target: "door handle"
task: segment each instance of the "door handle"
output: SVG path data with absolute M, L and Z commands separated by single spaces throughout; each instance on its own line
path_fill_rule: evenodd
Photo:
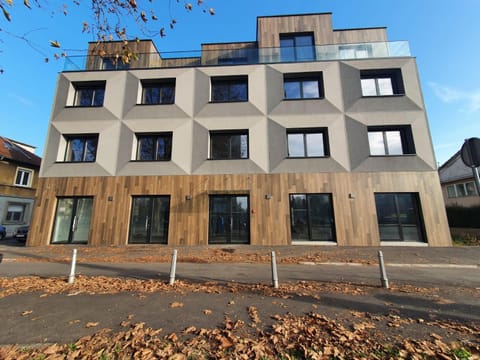
M 74 216 L 73 221 L 72 228 L 72 232 L 75 232 L 77 228 L 77 216 Z
M 148 230 L 149 218 L 150 217 L 146 216 L 145 223 L 145 230 Z

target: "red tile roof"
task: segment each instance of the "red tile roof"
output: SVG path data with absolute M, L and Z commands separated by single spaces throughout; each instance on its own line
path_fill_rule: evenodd
M 7 159 L 16 162 L 35 166 L 39 167 L 41 162 L 41 158 L 29 151 L 20 146 L 23 145 L 29 146 L 28 145 L 0 136 L 0 160 Z

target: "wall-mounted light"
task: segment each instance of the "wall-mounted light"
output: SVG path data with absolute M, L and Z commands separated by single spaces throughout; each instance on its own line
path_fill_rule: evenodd
M 355 199 L 355 194 L 353 193 L 349 193 L 348 197 L 350 198 L 348 199 Z
M 110 202 L 111 201 L 113 201 L 113 196 L 108 196 L 107 200 Z
M 185 198 L 186 201 L 188 201 L 192 200 L 192 196 L 190 195 L 186 195 Z
M 272 197 L 272 195 L 270 194 L 265 194 L 265 198 L 266 200 L 270 200 Z

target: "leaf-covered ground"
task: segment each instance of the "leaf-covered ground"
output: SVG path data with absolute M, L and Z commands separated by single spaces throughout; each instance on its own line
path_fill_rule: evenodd
M 228 312 L 223 313 L 221 325 L 213 323 L 209 326 L 188 326 L 179 331 L 149 327 L 146 323 L 137 321 L 133 314 L 122 320 L 119 331 L 106 328 L 67 344 L 50 344 L 35 346 L 4 345 L 0 347 L 0 359 L 228 359 L 480 359 L 480 325 L 473 321 L 464 322 L 442 319 L 411 317 L 385 306 L 385 313 L 373 313 L 365 311 L 347 311 L 347 316 L 333 317 L 326 314 L 312 302 L 312 311 L 300 313 L 293 310 L 280 313 L 275 307 L 261 309 L 253 304 L 245 306 L 245 318 L 234 317 Z M 208 283 L 192 283 L 178 280 L 173 287 L 161 281 L 102 277 L 92 277 L 78 276 L 74 284 L 68 285 L 65 278 L 43 278 L 31 276 L 15 278 L 0 278 L 0 299 L 23 293 L 39 296 L 44 300 L 55 294 L 75 295 L 80 294 L 104 294 L 112 296 L 117 293 L 128 292 L 142 297 L 152 293 L 170 293 L 181 294 L 184 300 L 170 302 L 171 311 L 181 311 L 190 295 L 200 292 L 208 294 L 248 294 L 253 297 L 268 297 L 273 303 L 294 297 L 305 297 L 311 299 L 319 299 L 325 294 L 335 294 L 351 298 L 365 297 L 379 289 L 373 287 L 344 283 L 299 282 L 282 284 L 278 290 L 264 284 Z M 408 286 L 394 286 L 388 291 L 393 294 L 413 294 L 417 297 L 443 304 L 454 303 L 449 297 L 439 296 L 440 289 Z M 479 289 L 458 290 L 466 296 L 479 299 Z M 209 318 L 219 309 L 201 308 L 202 316 Z M 102 324 L 90 321 L 82 325 L 87 328 L 100 329 Z M 26 317 L 32 316 L 32 310 L 26 309 L 19 316 Z M 233 306 L 234 300 L 230 300 L 224 307 Z

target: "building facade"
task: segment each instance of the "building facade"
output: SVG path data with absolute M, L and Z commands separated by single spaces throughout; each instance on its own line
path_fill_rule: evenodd
M 32 215 L 34 202 L 40 167 L 41 159 L 34 154 L 35 147 L 4 137 L 0 137 L 0 224 L 4 225 L 6 229 L 6 236 L 12 236 L 18 227 L 28 225 Z
M 461 152 L 458 151 L 438 169 L 445 204 L 447 207 L 452 206 L 470 207 L 475 206 L 480 206 L 480 197 L 476 188 L 475 181 L 471 167 L 466 166 L 461 158 Z
M 122 42 L 103 45 L 101 57 L 91 52 L 87 58 L 67 58 L 67 68 L 59 76 L 28 245 L 83 243 L 94 245 L 164 244 L 173 245 L 241 244 L 262 245 L 315 244 L 358 245 L 409 244 L 447 246 L 451 244 L 442 196 L 415 60 L 410 54 L 407 42 L 388 42 L 385 28 L 332 30 L 331 13 L 257 17 L 257 40 L 250 42 L 202 45 L 201 52 L 182 57 L 159 53 L 150 40 L 128 43 L 139 56 L 128 63 L 120 62 Z

